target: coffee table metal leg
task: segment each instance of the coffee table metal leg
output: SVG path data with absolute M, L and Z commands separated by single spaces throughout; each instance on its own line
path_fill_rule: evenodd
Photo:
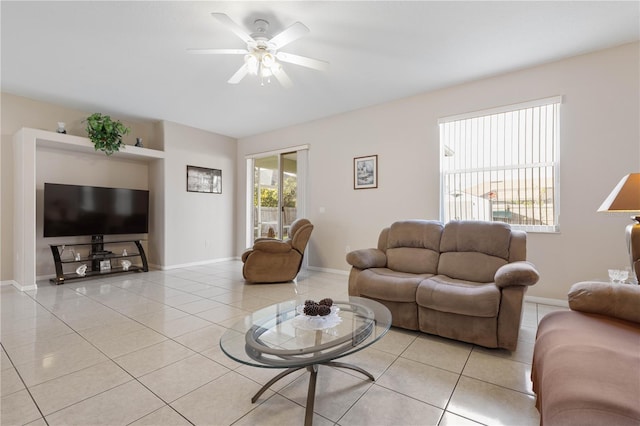
M 312 426 L 315 399 L 316 385 L 318 369 L 318 365 L 317 364 L 305 367 L 296 367 L 287 369 L 274 377 L 261 388 L 253 397 L 251 401 L 255 403 L 262 394 L 272 385 L 279 380 L 287 375 L 299 370 L 305 368 L 310 372 L 304 424 L 306 426 Z M 375 380 L 374 376 L 365 370 L 357 366 L 343 362 L 329 361 L 321 364 L 334 367 L 350 369 L 358 372 L 364 375 L 374 382 Z
M 255 394 L 251 400 L 252 403 L 255 403 L 258 399 L 268 388 L 279 380 L 287 375 L 306 367 L 293 367 L 295 368 L 290 368 L 282 372 L 274 377 L 268 382 Z
M 313 365 L 306 367 L 310 373 L 307 399 L 304 426 L 311 426 L 313 421 L 313 417 L 315 397 L 316 383 L 318 369 L 318 365 Z
M 323 363 L 323 365 L 333 366 L 335 367 L 349 369 L 359 372 L 364 375 L 368 377 L 371 381 L 375 381 L 375 377 L 365 370 L 357 366 L 350 364 L 341 362 L 331 361 L 329 362 Z

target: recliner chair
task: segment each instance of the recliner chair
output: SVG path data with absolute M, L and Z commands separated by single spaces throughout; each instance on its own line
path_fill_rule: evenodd
M 269 238 L 260 238 L 255 241 L 253 247 L 242 254 L 243 268 L 243 276 L 246 281 L 254 283 L 273 283 L 291 281 L 296 277 L 301 267 L 305 249 L 309 240 L 313 227 L 309 220 L 301 218 L 292 223 L 289 232 L 290 238 L 283 241 Z

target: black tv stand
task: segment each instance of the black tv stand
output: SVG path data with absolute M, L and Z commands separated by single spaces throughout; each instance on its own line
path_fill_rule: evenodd
M 104 235 L 91 235 L 91 250 L 88 257 L 94 259 L 91 265 L 91 269 L 95 271 L 100 269 L 100 260 L 99 260 L 102 255 L 104 251 Z
M 56 277 L 49 280 L 56 285 L 63 284 L 67 280 L 74 280 L 119 273 L 134 272 L 145 272 L 149 271 L 146 255 L 140 240 L 122 240 L 105 242 L 102 236 L 92 236 L 91 243 L 54 244 L 50 245 L 55 265 Z M 64 272 L 63 265 L 70 265 L 79 266 L 83 264 L 88 267 L 83 275 L 78 274 L 75 269 L 71 272 Z M 126 270 L 118 260 L 138 260 L 140 264 L 131 264 Z M 113 245 L 119 247 L 112 250 L 105 250 L 104 245 Z M 85 247 L 86 255 L 75 249 L 79 247 Z M 70 256 L 64 256 L 68 247 Z

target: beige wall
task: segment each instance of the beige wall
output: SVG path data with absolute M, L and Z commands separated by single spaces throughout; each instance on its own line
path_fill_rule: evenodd
M 302 144 L 310 144 L 309 218 L 315 225 L 309 256 L 309 266 L 348 271 L 345 255 L 346 250 L 375 246 L 380 229 L 396 220 L 410 218 L 437 219 L 439 214 L 439 148 L 437 119 L 441 117 L 558 95 L 564 96 L 561 111 L 560 234 L 528 234 L 528 258 L 538 266 L 542 277 L 540 283 L 528 290 L 530 296 L 565 299 L 569 286 L 576 281 L 607 277 L 607 268 L 627 266 L 624 227 L 629 221 L 625 215 L 607 215 L 595 211 L 623 174 L 640 170 L 639 43 L 624 46 L 453 87 L 276 131 L 238 140 L 238 188 L 246 186 L 244 155 Z M 373 154 L 379 155 L 379 188 L 353 191 L 352 158 Z M 238 197 L 238 217 L 244 217 L 247 206 L 243 197 Z M 244 228 L 239 226 L 237 238 L 238 248 L 245 242 Z
M 165 249 L 164 266 L 171 267 L 204 263 L 216 259 L 223 259 L 235 256 L 235 229 L 236 224 L 234 212 L 236 188 L 235 183 L 236 139 L 169 122 L 163 122 L 165 157 Z M 186 165 L 218 169 L 222 170 L 222 194 L 186 192 Z

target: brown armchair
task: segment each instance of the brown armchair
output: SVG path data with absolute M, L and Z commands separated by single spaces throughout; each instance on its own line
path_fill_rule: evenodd
M 269 238 L 260 238 L 255 241 L 253 247 L 242 254 L 243 268 L 243 275 L 246 281 L 254 283 L 271 283 L 291 281 L 295 278 L 301 268 L 304 252 L 314 226 L 306 219 L 298 219 L 291 224 L 290 231 L 290 238 L 283 241 Z

